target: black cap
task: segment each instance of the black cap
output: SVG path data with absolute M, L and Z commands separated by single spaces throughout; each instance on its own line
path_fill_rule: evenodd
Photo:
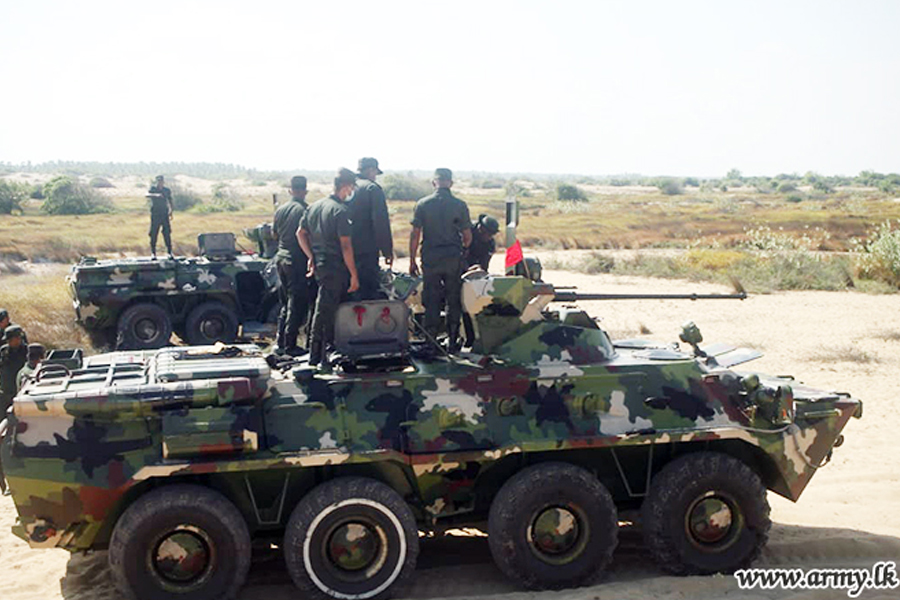
M 159 175 L 155 177 L 156 181 L 159 181 L 164 180 L 164 176 L 163 175 Z
M 27 349 L 27 360 L 35 360 L 44 358 L 45 354 L 45 349 L 43 345 L 36 343 L 29 343 Z
M 481 226 L 492 235 L 498 234 L 499 229 L 499 223 L 496 219 L 485 214 L 481 214 L 478 219 Z
M 377 174 L 381 174 L 384 172 L 379 168 L 378 159 L 371 157 L 364 157 L 359 159 L 358 168 L 358 172 L 361 177 L 365 170 L 369 168 L 376 168 Z
M 22 337 L 24 333 L 23 329 L 18 325 L 12 324 L 6 328 L 4 332 L 3 341 L 8 341 L 14 337 Z
M 290 186 L 292 190 L 307 190 L 307 178 L 304 176 L 293 176 L 290 182 Z
M 452 181 L 452 171 L 447 168 L 436 168 L 434 175 L 434 179 L 439 180 L 448 181 Z
M 5 309 L 0 309 L 0 320 L 4 320 L 3 319 L 8 317 L 8 311 Z
M 355 184 L 357 176 L 354 172 L 346 168 L 341 168 L 338 173 L 334 180 L 334 185 L 336 189 L 348 184 Z

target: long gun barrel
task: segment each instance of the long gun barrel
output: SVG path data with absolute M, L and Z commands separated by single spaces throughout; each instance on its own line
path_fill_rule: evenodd
M 675 294 L 652 294 L 580 293 L 570 290 L 557 290 L 555 294 L 554 302 L 574 302 L 580 300 L 632 300 L 655 299 L 671 299 L 704 300 L 733 299 L 743 300 L 747 298 L 747 294 L 743 291 L 732 294 L 699 294 L 695 293 Z

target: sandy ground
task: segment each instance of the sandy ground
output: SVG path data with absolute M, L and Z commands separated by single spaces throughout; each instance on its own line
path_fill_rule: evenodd
M 835 451 L 834 459 L 815 476 L 797 505 L 770 493 L 774 525 L 770 541 L 756 567 L 869 567 L 879 560 L 900 560 L 900 469 L 897 465 L 895 440 L 900 434 L 900 410 L 894 407 L 900 360 L 900 297 L 826 292 L 792 292 L 755 296 L 743 301 L 655 301 L 587 302 L 583 304 L 615 338 L 640 336 L 667 342 L 676 340 L 682 322 L 694 319 L 708 342 L 726 341 L 762 350 L 766 356 L 746 366 L 762 372 L 793 375 L 808 384 L 851 392 L 866 403 L 863 420 L 852 420 L 845 431 L 846 443 Z M 414 584 L 402 594 L 404 598 L 487 597 L 528 600 L 658 599 L 713 599 L 746 600 L 769 599 L 816 600 L 848 597 L 844 591 L 810 590 L 739 590 L 732 576 L 674 578 L 663 575 L 641 546 L 639 531 L 623 527 L 612 565 L 602 584 L 590 588 L 542 593 L 525 593 L 504 578 L 492 563 L 484 537 L 461 537 L 425 540 Z M 103 553 L 75 557 L 62 550 L 34 550 L 8 532 L 16 515 L 10 497 L 0 498 L 0 568 L 3 600 L 116 600 Z M 544 278 L 560 285 L 575 285 L 585 291 L 639 292 L 729 291 L 715 286 L 635 278 L 584 275 L 547 271 Z M 257 549 L 248 582 L 239 596 L 242 600 L 285 600 L 298 597 L 276 550 Z M 867 590 L 860 598 L 900 599 L 900 590 Z

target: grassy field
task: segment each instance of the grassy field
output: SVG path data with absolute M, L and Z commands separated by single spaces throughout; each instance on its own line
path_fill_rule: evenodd
M 731 188 L 727 192 L 687 188 L 684 194 L 670 197 L 651 187 L 584 186 L 588 200 L 583 202 L 561 202 L 553 199 L 551 185 L 533 185 L 526 196 L 521 198 L 521 222 L 518 236 L 526 247 L 557 249 L 735 247 L 747 240 L 748 231 L 764 225 L 790 235 L 816 237 L 818 251 L 850 251 L 854 240 L 863 239 L 879 224 L 892 219 L 900 219 L 900 199 L 871 188 L 840 188 L 830 195 L 806 190 L 799 194 L 760 193 L 750 188 Z M 82 255 L 146 254 L 148 250 L 147 230 L 150 222 L 142 183 L 128 180 L 109 190 L 99 190 L 110 197 L 116 209 L 115 213 L 77 216 L 49 216 L 40 214 L 38 201 L 27 201 L 23 215 L 0 216 L 0 258 L 72 262 Z M 260 186 L 236 180 L 229 188 L 245 202 L 242 211 L 222 213 L 177 212 L 172 226 L 176 252 L 183 254 L 196 253 L 196 237 L 201 232 L 241 230 L 271 219 L 273 193 L 278 193 L 282 201 L 288 198 L 286 191 L 273 183 Z M 468 202 L 473 218 L 484 211 L 503 221 L 505 194 L 502 189 L 482 189 L 458 183 L 456 193 Z M 413 201 L 390 201 L 396 253 L 405 255 Z M 210 182 L 192 179 L 188 185 L 202 196 L 209 193 Z M 319 199 L 328 192 L 323 184 L 314 184 L 309 199 Z
M 895 292 L 900 284 L 900 231 L 879 254 L 859 251 L 886 222 L 900 220 L 900 199 L 874 188 L 840 187 L 830 194 L 802 188 L 790 194 L 761 193 L 751 188 L 708 189 L 687 187 L 683 194 L 668 196 L 653 187 L 582 185 L 587 201 L 556 201 L 551 183 L 524 182 L 518 236 L 527 250 L 591 250 L 576 256 L 565 253 L 547 260 L 544 266 L 594 273 L 600 272 L 719 281 L 738 280 L 751 293 L 782 289 L 854 289 L 870 292 Z M 63 281 L 69 265 L 85 255 L 110 257 L 148 254 L 149 217 L 144 196 L 147 184 L 142 177 L 114 179 L 115 187 L 98 191 L 113 201 L 114 213 L 77 216 L 49 216 L 41 213 L 39 201 L 25 201 L 23 214 L 0 216 L 0 307 L 9 308 L 15 321 L 26 325 L 31 339 L 56 347 L 91 347 L 87 336 L 73 324 L 74 315 Z M 271 220 L 274 193 L 283 201 L 289 197 L 285 189 L 274 182 L 228 181 L 229 191 L 243 201 L 242 211 L 217 213 L 175 212 L 173 235 L 176 254 L 191 255 L 197 253 L 197 235 L 203 232 L 235 232 Z M 468 203 L 473 219 L 482 211 L 503 220 L 506 194 L 502 188 L 485 189 L 461 180 L 453 190 Z M 389 201 L 396 255 L 406 256 L 413 201 Z M 209 199 L 215 184 L 210 181 L 179 176 L 175 183 Z M 316 201 L 329 191 L 322 182 L 312 182 L 309 200 Z M 40 263 L 23 269 L 17 262 L 24 260 Z M 238 235 L 239 244 L 252 251 L 250 242 Z M 626 259 L 612 250 L 631 249 Z M 661 254 L 655 249 L 673 249 Z

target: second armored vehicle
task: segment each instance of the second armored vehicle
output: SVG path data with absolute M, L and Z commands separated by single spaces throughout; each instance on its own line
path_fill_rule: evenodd
M 277 278 L 268 256 L 240 254 L 236 251 L 234 234 L 229 233 L 199 235 L 200 257 L 155 260 L 140 258 L 98 260 L 87 256 L 73 267 L 67 279 L 78 323 L 91 333 L 97 346 L 109 345 L 119 349 L 153 349 L 168 345 L 172 331 L 189 344 L 210 344 L 219 340 L 232 341 L 236 339 L 240 325 L 248 333 L 269 331 L 265 323 L 273 323 L 278 306 Z

